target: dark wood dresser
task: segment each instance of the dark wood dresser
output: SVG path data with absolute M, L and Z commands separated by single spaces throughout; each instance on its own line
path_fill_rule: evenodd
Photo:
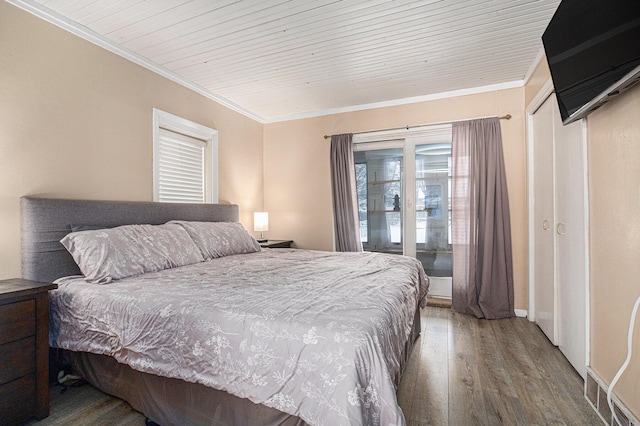
M 55 289 L 58 285 L 20 279 L 0 280 L 0 424 L 5 425 L 17 424 L 31 418 L 41 419 L 49 416 L 48 357 L 49 307 L 48 290 Z

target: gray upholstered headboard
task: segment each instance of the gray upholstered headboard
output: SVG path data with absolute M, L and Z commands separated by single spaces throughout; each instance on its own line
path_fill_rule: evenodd
M 237 222 L 239 218 L 239 209 L 237 205 L 167 203 L 147 202 L 109 201 L 49 199 L 25 197 L 21 199 L 21 236 L 22 278 L 50 283 L 60 277 L 79 274 L 80 272 L 72 257 L 59 241 L 75 227 L 112 227 L 131 224 L 161 224 L 171 220 L 181 220 L 223 222 Z

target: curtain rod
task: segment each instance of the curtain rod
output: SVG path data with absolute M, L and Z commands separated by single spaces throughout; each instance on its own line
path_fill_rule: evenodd
M 459 120 L 427 124 L 407 126 L 391 128 L 373 130 L 358 132 L 354 134 L 361 134 L 377 132 L 384 131 L 399 130 L 404 129 L 408 130 L 411 128 L 429 126 L 434 125 L 449 124 L 462 121 L 473 120 L 471 119 L 466 119 L 462 120 Z M 497 117 L 500 119 L 508 120 L 513 117 L 509 114 L 505 114 L 507 115 Z M 331 135 L 324 135 L 324 139 L 327 139 L 331 138 Z M 488 116 L 484 118 L 489 118 Z

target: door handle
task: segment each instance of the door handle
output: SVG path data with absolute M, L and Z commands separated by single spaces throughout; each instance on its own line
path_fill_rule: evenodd
M 543 230 L 547 231 L 548 230 L 550 229 L 550 221 L 546 219 L 544 220 L 543 221 L 543 225 L 542 223 Z
M 559 222 L 556 227 L 556 231 L 558 235 L 563 235 L 565 234 L 564 230 L 565 226 L 565 224 L 561 222 Z

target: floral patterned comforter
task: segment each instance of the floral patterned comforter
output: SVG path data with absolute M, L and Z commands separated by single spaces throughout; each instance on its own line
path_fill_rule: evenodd
M 397 402 L 394 380 L 400 369 L 403 348 L 410 333 L 415 311 L 426 295 L 428 283 L 420 262 L 408 257 L 375 253 L 336 253 L 280 249 L 269 249 L 257 253 L 228 256 L 204 262 L 118 280 L 106 285 L 88 284 L 80 276 L 58 279 L 59 288 L 50 292 L 51 302 L 50 342 L 53 347 L 109 355 L 139 371 L 200 383 L 297 416 L 314 425 L 402 425 L 406 422 Z

